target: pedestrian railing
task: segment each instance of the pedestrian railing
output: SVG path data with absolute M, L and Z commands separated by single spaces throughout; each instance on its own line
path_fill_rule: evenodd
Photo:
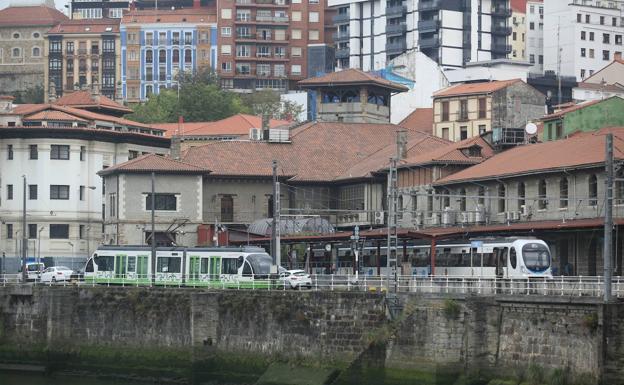
M 26 284 L 38 286 L 66 286 L 70 285 L 89 286 L 151 287 L 155 286 L 168 287 L 185 287 L 215 289 L 256 290 L 272 290 L 305 289 L 320 291 L 359 291 L 377 293 L 394 292 L 460 295 L 464 294 L 489 296 L 494 295 L 531 296 L 602 297 L 604 293 L 604 281 L 602 276 L 585 277 L 581 276 L 559 276 L 551 278 L 494 278 L 455 276 L 399 276 L 395 279 L 376 275 L 332 274 L 316 274 L 306 278 L 294 280 L 283 279 L 276 276 L 228 276 L 194 275 L 183 277 L 172 274 L 167 275 L 157 274 L 153 280 L 151 275 L 132 274 L 111 274 L 107 276 L 80 278 L 74 276 L 72 279 L 55 282 L 43 282 L 39 280 L 23 282 L 21 274 L 8 274 L 0 275 L 0 285 L 5 286 Z M 624 277 L 617 276 L 612 279 L 612 296 L 624 298 Z

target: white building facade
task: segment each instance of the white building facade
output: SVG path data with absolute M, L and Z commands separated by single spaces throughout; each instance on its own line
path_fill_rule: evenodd
M 384 68 L 390 60 L 405 52 L 420 50 L 444 68 L 458 68 L 469 62 L 506 58 L 511 52 L 511 47 L 508 43 L 511 30 L 509 23 L 511 16 L 509 0 L 471 0 L 467 1 L 447 0 L 366 0 L 362 1 L 346 0 L 329 0 L 328 4 L 337 10 L 334 20 L 337 30 L 334 40 L 336 48 L 337 69 L 357 68 L 367 71 Z
M 525 43 L 526 60 L 532 65 L 529 69 L 529 72 L 542 74 L 544 70 L 544 13 L 544 5 L 542 1 L 535 1 L 527 1 L 525 24 L 526 28 Z
M 19 127 L 4 127 L 0 132 L 0 157 L 2 165 L 0 169 L 0 217 L 2 225 L 0 231 L 0 249 L 7 258 L 19 257 L 24 233 L 22 222 L 24 183 L 23 175 L 26 180 L 26 222 L 27 254 L 29 258 L 54 258 L 54 263 L 66 265 L 74 269 L 81 269 L 88 254 L 103 242 L 103 211 L 106 205 L 102 181 L 97 172 L 107 167 L 123 162 L 139 153 L 168 153 L 169 139 L 131 133 L 123 133 L 107 130 L 90 130 L 77 128 Z
M 544 3 L 544 36 L 548 37 L 544 42 L 544 70 L 558 73 L 564 76 L 574 76 L 580 81 L 592 75 L 614 59 L 614 55 L 623 51 L 624 22 L 624 0 L 575 0 L 573 1 L 548 1 Z

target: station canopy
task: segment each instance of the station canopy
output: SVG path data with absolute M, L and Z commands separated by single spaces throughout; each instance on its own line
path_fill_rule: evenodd
M 335 233 L 335 228 L 325 219 L 318 217 L 311 217 L 307 218 L 282 218 L 280 221 L 280 235 L 308 235 L 331 234 Z M 273 222 L 273 218 L 264 218 L 255 221 L 249 225 L 248 233 L 257 235 L 270 237 L 272 232 Z

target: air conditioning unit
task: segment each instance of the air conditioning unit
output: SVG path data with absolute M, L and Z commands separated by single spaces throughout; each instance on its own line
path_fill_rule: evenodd
M 524 217 L 528 216 L 529 211 L 529 207 L 526 205 L 521 205 L 520 208 L 520 215 L 522 215 Z
M 466 224 L 470 223 L 470 216 L 468 212 L 461 212 L 460 211 L 458 220 L 460 224 Z
M 453 211 L 451 211 L 451 207 L 445 207 L 443 212 L 442 215 L 442 224 L 445 226 L 449 226 L 454 224 L 455 220 Z
M 422 226 L 424 221 L 424 215 L 422 211 L 417 211 L 415 218 L 415 222 L 416 226 Z
M 249 135 L 250 140 L 256 141 L 261 140 L 261 130 L 257 128 L 250 128 Z
M 374 217 L 374 224 L 384 224 L 384 212 L 382 211 L 376 211 Z

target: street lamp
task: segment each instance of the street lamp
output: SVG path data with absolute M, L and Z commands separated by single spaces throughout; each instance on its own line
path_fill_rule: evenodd
M 90 206 L 90 200 L 89 198 L 90 194 L 87 194 L 87 225 L 86 229 L 87 251 L 87 260 L 90 256 L 90 234 L 91 227 Z M 88 190 L 94 191 L 96 188 L 96 186 L 87 186 Z
M 39 267 L 40 259 L 40 251 L 41 247 L 40 245 L 41 237 L 41 233 L 45 228 L 45 226 L 43 226 L 38 230 L 37 237 L 37 263 Z
M 74 270 L 74 244 L 70 241 L 66 242 L 71 246 L 71 251 L 72 249 L 71 256 L 71 269 Z

